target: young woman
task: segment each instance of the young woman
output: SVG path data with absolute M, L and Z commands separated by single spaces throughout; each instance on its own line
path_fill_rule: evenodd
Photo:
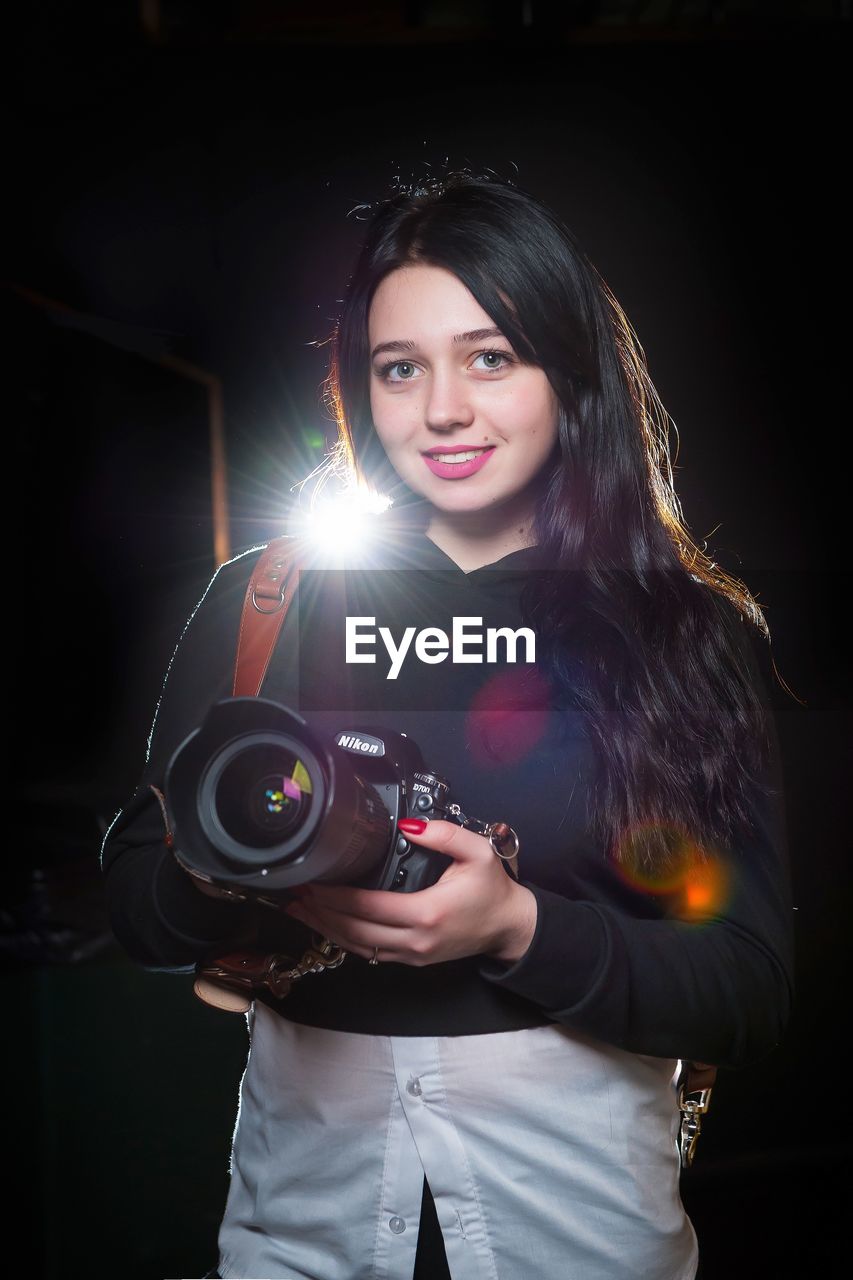
M 103 856 L 115 932 L 131 954 L 145 965 L 185 967 L 239 945 L 296 953 L 319 933 L 350 954 L 339 968 L 306 977 L 283 999 L 264 988 L 254 1002 L 219 1260 L 221 1276 L 353 1280 L 363 1277 L 557 1278 L 686 1280 L 697 1273 L 697 1242 L 678 1195 L 676 1060 L 736 1066 L 766 1054 L 779 1040 L 790 1003 L 789 925 L 781 787 L 773 727 L 755 650 L 767 628 L 748 590 L 705 557 L 684 529 L 668 463 L 666 423 L 628 320 L 569 232 L 550 211 L 513 185 L 457 175 L 384 200 L 374 211 L 336 333 L 329 388 L 341 435 L 336 464 L 394 505 L 374 522 L 374 550 L 344 557 L 344 595 L 301 582 L 264 681 L 262 696 L 298 710 L 318 734 L 373 725 L 407 734 L 469 815 L 510 824 L 521 840 L 517 880 L 486 837 L 449 821 L 400 823 L 408 841 L 452 860 L 435 885 L 408 893 L 309 881 L 279 911 L 204 896 L 164 844 L 159 790 L 171 753 L 230 689 L 241 609 L 258 548 L 220 568 L 184 633 L 167 676 L 140 788 L 108 833 Z M 335 609 L 374 625 L 359 665 L 334 660 Z M 505 645 L 472 642 L 491 625 Z

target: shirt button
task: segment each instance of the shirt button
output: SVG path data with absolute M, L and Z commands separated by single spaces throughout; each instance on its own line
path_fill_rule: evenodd
M 422 1088 L 419 1079 L 416 1077 L 410 1077 L 406 1087 L 407 1092 L 414 1097 L 420 1097 L 422 1094 Z
M 394 1216 L 389 1221 L 389 1227 L 393 1234 L 400 1234 L 404 1232 L 406 1228 L 406 1224 L 404 1220 L 398 1216 Z

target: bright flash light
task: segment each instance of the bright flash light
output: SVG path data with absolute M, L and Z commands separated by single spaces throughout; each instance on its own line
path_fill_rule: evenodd
M 376 536 L 375 517 L 383 513 L 392 504 L 390 499 L 363 486 L 353 486 L 334 495 L 323 493 L 316 496 L 309 509 L 300 515 L 298 522 L 300 535 L 308 539 L 328 556 L 339 559 L 367 550 Z

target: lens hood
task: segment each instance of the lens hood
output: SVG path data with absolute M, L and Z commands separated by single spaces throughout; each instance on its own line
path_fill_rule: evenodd
M 204 721 L 176 750 L 166 770 L 165 794 L 173 829 L 175 854 L 189 872 L 212 883 L 257 893 L 282 891 L 312 880 L 344 884 L 367 872 L 376 856 L 384 856 L 391 830 L 389 812 L 370 786 L 358 776 L 350 758 L 333 742 L 321 741 L 294 711 L 270 700 L 249 697 L 224 699 L 213 706 Z

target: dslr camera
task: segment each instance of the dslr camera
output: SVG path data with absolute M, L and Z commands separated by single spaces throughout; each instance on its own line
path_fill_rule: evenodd
M 312 731 L 298 714 L 277 703 L 254 696 L 222 700 L 213 706 L 202 725 L 181 744 L 168 765 L 165 788 L 176 858 L 188 873 L 223 897 L 264 900 L 278 906 L 291 888 L 311 881 L 407 892 L 421 890 L 436 882 L 452 859 L 413 845 L 396 829 L 398 819 L 411 816 L 466 821 L 458 805 L 450 803 L 448 782 L 426 768 L 417 746 L 402 733 L 346 728 L 326 740 Z

